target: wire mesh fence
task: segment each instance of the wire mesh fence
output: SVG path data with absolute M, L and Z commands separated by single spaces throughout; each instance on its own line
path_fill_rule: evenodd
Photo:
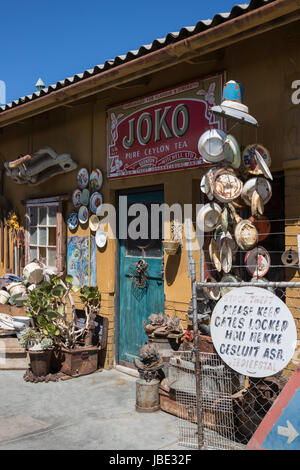
M 180 445 L 190 448 L 199 448 L 199 429 L 203 435 L 201 449 L 243 449 L 249 441 L 282 390 L 288 379 L 288 370 L 263 378 L 255 378 L 242 375 L 236 372 L 223 362 L 211 344 L 209 353 L 206 347 L 201 351 L 201 341 L 198 345 L 198 353 L 192 350 L 174 352 L 170 360 L 169 371 L 169 385 L 175 396 L 178 407 L 178 429 Z M 210 316 L 218 300 L 212 300 L 207 293 L 207 289 L 222 289 L 222 296 L 234 287 L 253 283 L 225 283 L 215 284 L 207 283 L 209 287 L 197 283 L 197 318 L 199 331 L 208 336 L 210 335 Z M 297 324 L 300 318 L 300 290 L 299 283 L 264 283 L 255 285 L 265 289 L 272 290 L 289 308 Z M 199 362 L 200 376 L 200 389 L 197 395 L 195 370 L 196 362 L 196 354 Z M 291 370 L 299 364 L 299 352 L 297 348 L 294 356 L 287 368 Z M 197 398 L 200 402 L 200 428 L 198 423 Z

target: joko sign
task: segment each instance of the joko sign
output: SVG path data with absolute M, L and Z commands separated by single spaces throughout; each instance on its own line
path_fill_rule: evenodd
M 295 322 L 291 313 L 285 303 L 270 291 L 257 287 L 242 287 L 233 289 L 222 297 L 216 305 L 211 318 L 211 332 L 213 343 L 217 352 L 228 366 L 241 374 L 256 377 L 272 376 L 283 369 L 293 357 L 297 342 L 297 334 Z
M 224 81 L 224 74 L 217 74 L 200 80 L 196 80 L 110 108 L 107 112 L 107 160 L 108 178 L 114 178 L 161 172 L 186 168 L 191 168 L 206 164 L 198 152 L 198 140 L 202 133 L 209 128 L 224 128 L 223 119 L 217 118 L 210 112 L 210 107 L 220 102 Z
M 6 85 L 4 81 L 0 80 L 0 105 L 2 105 L 6 104 Z

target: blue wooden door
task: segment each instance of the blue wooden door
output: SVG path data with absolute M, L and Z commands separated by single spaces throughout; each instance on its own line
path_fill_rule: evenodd
M 148 319 L 150 314 L 164 312 L 163 256 L 162 243 L 162 221 L 159 222 L 159 238 L 151 239 L 151 204 L 161 204 L 163 201 L 163 192 L 159 191 L 152 191 L 154 192 L 127 194 L 127 201 L 128 207 L 135 203 L 142 203 L 147 207 L 148 213 L 148 239 L 143 239 L 139 238 L 135 240 L 129 237 L 124 240 L 120 240 L 120 305 L 119 310 L 120 314 L 119 327 L 119 363 L 133 363 L 135 357 L 139 357 L 139 351 L 143 344 L 147 339 L 143 326 L 143 322 Z M 136 271 L 137 263 L 141 260 L 147 263 L 146 277 L 138 276 Z M 128 215 L 128 225 L 132 221 Z

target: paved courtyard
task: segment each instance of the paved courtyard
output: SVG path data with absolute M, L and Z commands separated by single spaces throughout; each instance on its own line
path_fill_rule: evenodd
M 31 384 L 23 380 L 24 371 L 0 371 L 0 450 L 17 449 L 23 450 L 48 449 L 70 450 L 79 449 L 135 450 L 146 449 L 156 450 L 163 449 L 184 449 L 178 446 L 176 417 L 160 411 L 153 413 L 138 413 L 135 409 L 135 378 L 115 370 L 105 370 L 95 374 L 59 382 Z

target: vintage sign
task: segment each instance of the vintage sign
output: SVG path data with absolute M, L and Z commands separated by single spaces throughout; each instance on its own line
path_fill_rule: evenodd
M 107 172 L 108 178 L 114 178 L 145 174 L 196 167 L 205 164 L 198 151 L 198 141 L 203 132 L 211 128 L 223 129 L 224 125 L 223 119 L 214 116 L 210 111 L 210 107 L 220 102 L 224 81 L 224 74 L 216 74 L 208 77 L 179 85 L 173 88 L 152 94 L 108 109 L 107 114 Z
M 246 448 L 252 450 L 300 450 L 300 370 L 299 368 L 294 371 L 292 376 L 277 398 L 275 403 L 266 415 L 249 442 Z
M 255 377 L 262 377 L 271 376 L 282 370 L 290 362 L 296 347 L 297 335 L 295 322 L 291 313 L 286 305 L 273 293 L 263 288 L 255 287 L 241 287 L 230 290 L 215 306 L 211 319 L 211 335 L 216 351 L 228 366 L 243 375 Z

